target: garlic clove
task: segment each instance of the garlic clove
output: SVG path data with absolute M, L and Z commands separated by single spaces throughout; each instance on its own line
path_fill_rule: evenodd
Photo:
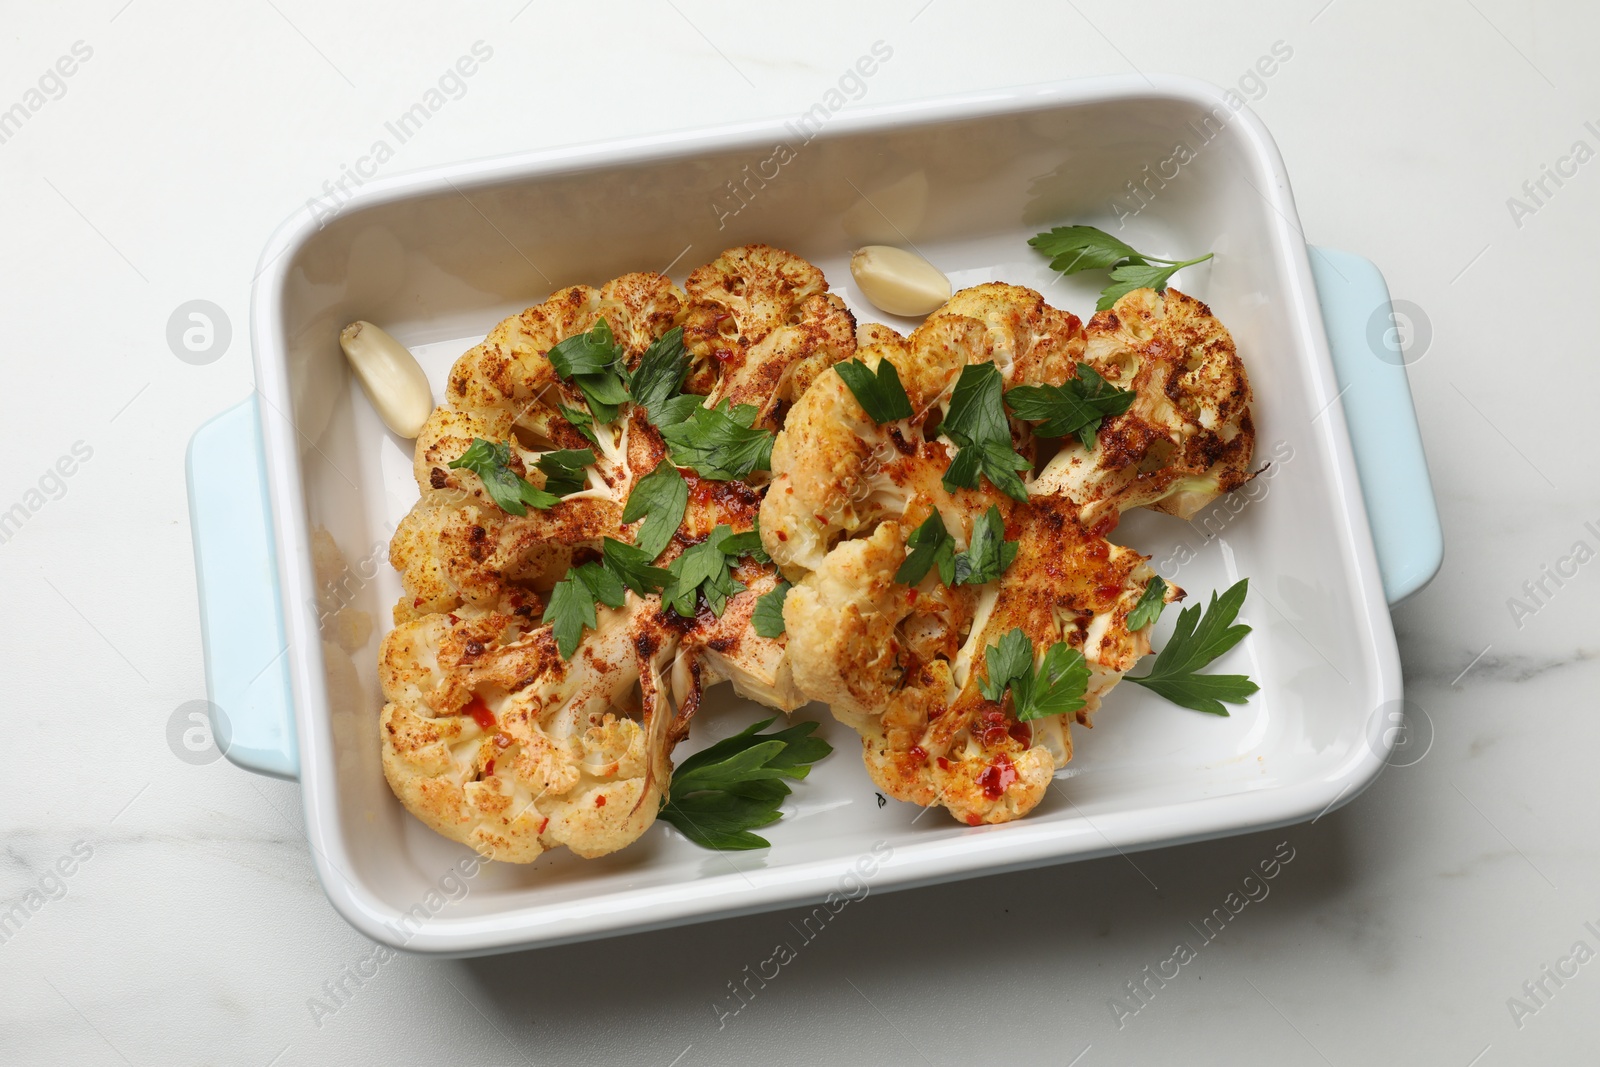
M 913 317 L 928 315 L 949 300 L 952 293 L 950 282 L 935 266 L 914 253 L 893 246 L 871 245 L 856 251 L 851 258 L 851 273 L 862 294 L 876 307 L 889 314 Z
M 340 345 L 372 405 L 388 428 L 395 433 L 408 439 L 416 438 L 433 409 L 432 395 L 425 373 L 411 352 L 385 331 L 369 322 L 358 320 L 345 327 L 339 334 Z

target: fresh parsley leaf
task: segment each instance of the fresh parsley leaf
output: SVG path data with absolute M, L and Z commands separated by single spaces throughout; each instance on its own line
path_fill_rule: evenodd
M 661 432 L 669 447 L 676 463 L 693 469 L 702 477 L 714 480 L 733 480 L 742 478 L 757 470 L 769 470 L 774 434 L 763 428 L 752 428 L 758 409 L 753 405 L 731 406 L 731 401 L 726 401 L 714 408 L 695 407 L 682 422 L 662 428 Z
M 757 516 L 752 530 L 730 536 L 722 542 L 722 552 L 733 558 L 749 556 L 759 563 L 770 563 L 771 561 L 762 544 L 759 521 Z
M 831 745 L 822 738 L 812 736 L 817 724 L 813 722 L 804 721 L 771 736 L 784 742 L 784 749 L 768 761 L 767 768 L 783 771 L 785 777 L 797 780 L 805 779 L 808 775 L 812 765 L 829 755 L 833 750 Z
M 625 602 L 624 586 L 620 578 L 600 563 L 591 561 L 580 565 L 569 572 L 569 576 L 575 576 L 584 585 L 595 601 L 612 608 L 621 608 Z
M 1117 300 L 1127 293 L 1142 288 L 1150 288 L 1159 292 L 1164 290 L 1170 277 L 1179 270 L 1211 259 L 1213 254 L 1209 253 L 1204 256 L 1181 262 L 1167 262 L 1160 265 L 1145 263 L 1127 263 L 1111 271 L 1112 284 L 1103 290 L 1096 306 L 1096 311 L 1103 311 L 1113 306 Z
M 1012 628 L 998 643 L 985 649 L 987 676 L 978 684 L 986 699 L 1000 703 L 1008 686 L 1011 691 L 1014 711 L 1019 721 L 1029 721 L 1076 711 L 1084 707 L 1090 672 L 1082 653 L 1063 642 L 1052 644 L 1035 671 L 1033 643 L 1021 628 Z
M 769 840 L 749 831 L 770 825 L 781 818 L 780 802 L 791 791 L 784 782 L 761 783 L 777 787 L 776 795 L 770 799 L 729 790 L 706 791 L 669 801 L 658 814 L 658 819 L 675 827 L 692 842 L 704 848 L 723 851 L 744 851 L 770 847 Z
M 728 600 L 745 590 L 745 586 L 731 576 L 731 572 L 723 570 L 701 586 L 700 592 L 705 598 L 714 615 L 718 617 L 725 611 Z M 687 617 L 691 617 L 694 613 L 692 607 Z
M 626 598 L 621 580 L 599 563 L 589 562 L 572 569 L 565 578 L 553 587 L 541 622 L 550 624 L 562 659 L 569 659 L 575 651 L 585 630 L 597 627 L 596 601 L 612 608 L 621 607 Z
M 688 548 L 668 565 L 670 575 L 661 592 L 661 602 L 685 619 L 695 617 L 698 596 L 703 594 L 715 615 L 720 616 L 725 608 L 727 599 L 746 588 L 733 578 L 723 544 L 731 535 L 731 527 L 719 523 L 705 540 Z
M 1005 691 L 1017 679 L 1031 675 L 1033 669 L 1034 653 L 1032 642 L 1021 628 L 1014 628 L 1003 636 L 997 644 L 988 647 L 985 651 L 987 676 L 978 683 L 986 699 L 998 703 L 1002 701 Z
M 968 441 L 1011 441 L 1010 428 L 1002 400 L 1003 380 L 999 369 L 991 362 L 964 365 L 953 391 L 949 410 L 937 432 L 955 439 L 957 434 Z
M 575 651 L 585 629 L 597 626 L 597 617 L 594 598 L 581 580 L 571 576 L 554 584 L 541 621 L 551 626 L 562 659 L 569 659 Z
M 895 367 L 887 358 L 880 358 L 875 374 L 864 362 L 855 359 L 835 364 L 834 369 L 845 383 L 870 418 L 877 424 L 911 418 L 913 414 L 912 406 Z
M 1064 275 L 1071 275 L 1081 271 L 1110 268 L 1123 261 L 1144 262 L 1144 258 L 1130 246 L 1106 232 L 1091 226 L 1076 225 L 1055 228 L 1031 238 L 1028 243 L 1032 247 L 1051 258 L 1050 268 Z
M 1136 396 L 1136 390 L 1122 390 L 1112 385 L 1091 366 L 1080 362 L 1077 366 L 1078 381 L 1084 401 L 1100 412 L 1100 416 L 1087 423 L 1077 431 L 1080 441 L 1088 451 L 1094 448 L 1103 417 L 1111 417 L 1125 413 L 1130 407 Z
M 447 464 L 451 469 L 467 469 L 478 475 L 492 500 L 504 511 L 511 515 L 524 516 L 529 505 L 541 511 L 553 506 L 560 500 L 557 495 L 532 486 L 510 468 L 511 457 L 510 444 L 493 442 L 475 437 L 470 447 L 460 457 Z
M 936 509 L 907 539 L 908 554 L 895 576 L 894 581 L 907 585 L 917 585 L 931 569 L 937 567 L 942 582 L 948 587 L 955 583 L 955 542 L 945 526 L 939 513 Z
M 986 475 L 994 486 L 1014 499 L 1025 502 L 1028 492 L 1017 472 L 1031 469 L 1031 463 L 1012 449 L 1009 438 L 1003 443 L 992 442 L 966 443 L 954 438 L 959 449 L 942 480 L 946 488 L 953 491 L 957 488 L 978 488 L 978 474 Z
M 698 789 L 729 788 L 757 778 L 784 777 L 802 780 L 809 774 L 809 766 L 831 753 L 832 747 L 823 739 L 811 737 L 818 723 L 807 721 L 770 735 L 758 733 L 777 720 L 773 717 L 751 725 L 739 733 L 723 740 L 686 759 L 674 771 L 671 791 L 686 793 Z M 763 762 L 764 768 L 774 773 L 753 775 L 738 770 L 730 761 L 753 748 L 779 742 L 778 750 Z
M 614 373 L 624 354 L 617 343 L 606 319 L 601 317 L 591 330 L 563 339 L 547 352 L 547 358 L 559 375 L 565 379 L 588 375 Z
M 1037 671 L 1029 673 L 1013 681 L 1012 690 L 1015 713 L 1021 722 L 1074 712 L 1084 707 L 1090 671 L 1082 652 L 1058 641 L 1046 653 Z
M 594 422 L 593 416 L 588 412 L 562 404 L 558 402 L 557 407 L 560 413 L 572 426 L 576 431 L 593 445 L 598 448 L 598 440 L 593 428 Z
M 791 586 L 787 580 L 780 580 L 776 587 L 758 599 L 752 612 L 752 627 L 759 636 L 766 638 L 777 638 L 787 632 L 783 614 L 784 605 Z
M 1004 385 L 1000 371 L 990 362 L 964 366 L 953 391 L 949 411 L 938 430 L 959 448 L 942 479 L 945 488 L 953 492 L 959 488 L 978 488 L 980 474 L 987 476 L 995 487 L 1015 499 L 1025 502 L 1028 493 L 1017 472 L 1030 469 L 1031 463 L 1014 451 L 1002 393 Z
M 660 430 L 677 425 L 689 419 L 696 410 L 704 406 L 705 397 L 689 393 L 684 393 L 672 397 L 659 406 L 659 415 L 651 417 L 651 422 Z
M 689 360 L 683 344 L 681 327 L 674 327 L 656 341 L 645 351 L 629 383 L 629 390 L 635 403 L 644 407 L 650 422 L 658 427 L 670 424 L 665 418 L 669 402 L 676 398 L 688 372 Z M 690 402 L 699 403 L 699 397 Z
M 1198 671 L 1237 645 L 1251 630 L 1250 625 L 1234 623 L 1247 593 L 1248 579 L 1242 579 L 1219 596 L 1214 591 L 1203 615 L 1198 604 L 1180 612 L 1173 634 L 1159 654 L 1149 674 L 1124 680 L 1146 687 L 1180 706 L 1210 714 L 1228 716 L 1224 703 L 1242 704 L 1260 688 L 1245 675 L 1201 675 Z
M 1014 388 L 1005 394 L 1006 403 L 1018 418 L 1039 423 L 1034 429 L 1040 437 L 1057 437 L 1078 434 L 1085 447 L 1092 449 L 1103 418 L 1121 414 L 1128 410 L 1136 396 L 1134 390 L 1122 390 L 1112 386 L 1087 363 L 1077 363 L 1078 376 L 1059 385 L 1025 385 Z
M 1163 291 L 1169 278 L 1179 270 L 1211 259 L 1212 253 L 1190 260 L 1176 261 L 1140 253 L 1124 242 L 1094 227 L 1080 225 L 1056 228 L 1029 239 L 1029 245 L 1051 258 L 1051 268 L 1067 276 L 1085 270 L 1111 268 L 1112 283 L 1102 291 L 1096 310 L 1107 310 L 1122 296 L 1131 291 L 1146 287 Z
M 1150 580 L 1133 610 L 1127 615 L 1125 625 L 1129 632 L 1136 631 L 1156 621 L 1160 616 L 1165 605 L 1164 597 L 1168 585 L 1158 574 Z
M 724 789 L 756 780 L 770 780 L 785 777 L 783 770 L 766 766 L 769 761 L 783 751 L 784 742 L 774 739 L 762 739 L 759 743 L 736 746 L 720 753 L 715 760 L 689 766 L 688 761 L 673 774 L 673 784 L 685 795 L 696 791 L 710 789 Z
M 686 508 L 689 492 L 685 479 L 670 461 L 662 460 L 655 469 L 635 484 L 624 507 L 622 522 L 627 523 L 645 519 L 635 536 L 635 543 L 653 561 L 671 540 L 683 518 Z
M 536 462 L 536 466 L 546 475 L 545 490 L 561 496 L 581 490 L 586 485 L 583 469 L 595 462 L 595 453 L 589 449 L 564 449 L 543 453 Z
M 779 804 L 793 791 L 784 779 L 805 779 L 812 764 L 832 753 L 832 747 L 823 739 L 811 736 L 818 724 L 806 721 L 772 734 L 758 733 L 775 721 L 771 717 L 686 759 L 675 769 L 667 798 L 658 816 L 701 847 L 722 850 L 745 850 L 768 847 L 770 842 L 749 831 L 772 824 L 780 818 Z
M 620 405 L 630 400 L 625 374 L 625 353 L 615 340 L 607 321 L 602 317 L 590 331 L 564 339 L 548 351 L 547 357 L 559 376 L 572 382 L 582 391 L 595 418 L 602 423 L 609 423 L 616 418 Z
M 670 578 L 670 572 L 665 568 L 651 566 L 654 556 L 637 546 L 606 537 L 602 544 L 603 566 L 624 585 L 642 597 L 659 591 Z
M 953 569 L 955 585 L 969 584 L 978 585 L 997 580 L 1012 563 L 1018 551 L 1018 543 L 1004 539 L 1004 521 L 997 506 L 991 505 L 986 514 L 974 522 L 973 531 L 968 550 L 955 556 Z

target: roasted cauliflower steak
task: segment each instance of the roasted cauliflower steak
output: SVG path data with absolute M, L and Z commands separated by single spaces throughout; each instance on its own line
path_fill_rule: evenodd
M 444 397 L 416 441 L 414 471 L 421 497 L 393 534 L 390 557 L 405 587 L 380 655 L 382 759 L 386 778 L 408 811 L 434 830 L 493 859 L 527 863 L 557 845 L 589 858 L 615 851 L 637 839 L 654 821 L 670 783 L 672 747 L 686 734 L 705 688 L 726 680 L 742 695 L 787 712 L 806 700 L 792 681 L 786 637 L 762 638 L 751 625 L 755 603 L 781 581 L 774 565 L 741 556 L 732 574 L 743 587 L 716 613 L 701 596 L 692 619 L 664 607 L 658 594 L 627 592 L 620 608 L 596 604 L 596 624 L 563 659 L 551 626 L 540 621 L 554 586 L 573 567 L 599 558 L 603 537 L 633 544 L 643 522 L 621 522 L 629 492 L 670 455 L 642 405 L 622 404 L 614 423 L 579 427 L 571 418 L 586 409 L 581 389 L 558 375 L 547 354 L 557 344 L 606 322 L 632 371 L 654 341 L 681 325 L 692 364 L 684 390 L 705 396 L 705 407 L 727 400 L 756 406 L 766 426 L 781 427 L 792 400 L 815 376 L 854 349 L 854 321 L 813 266 L 785 251 L 751 245 L 726 251 L 681 289 L 660 274 L 627 274 L 596 288 L 575 285 L 502 322 L 451 367 Z M 547 485 L 537 460 L 551 450 L 590 448 L 596 460 L 584 469 L 584 484 L 546 509 L 507 514 L 471 469 L 450 467 L 479 438 L 509 445 L 510 470 L 538 489 Z M 723 523 L 737 533 L 754 528 L 767 474 L 714 482 L 684 468 L 689 497 L 681 524 L 655 562 L 663 568 Z
M 892 362 L 911 402 L 913 417 L 877 425 L 837 374 L 821 375 L 795 405 L 773 448 L 773 483 L 761 506 L 764 547 L 793 584 L 784 611 L 795 683 L 862 735 L 866 769 L 885 794 L 925 806 L 940 805 L 969 825 L 1015 820 L 1035 807 L 1072 752 L 1068 718 L 1087 727 L 1102 698 L 1149 648 L 1149 625 L 1129 631 L 1128 618 L 1154 576 L 1143 555 L 1109 542 L 1079 521 L 1080 502 L 1060 492 L 1014 501 L 983 480 L 976 489 L 948 490 L 941 482 L 956 447 L 934 431 L 948 411 L 951 389 L 966 364 L 994 363 L 1006 385 L 1060 382 L 1075 374 L 1086 344 L 1081 322 L 1025 288 L 994 284 L 961 291 L 907 338 L 883 326 L 862 327 L 858 357 L 874 370 L 882 358 Z M 986 649 L 1015 627 L 1023 630 L 1039 655 L 1057 641 L 1083 653 L 1091 674 L 1081 711 L 1022 722 L 1009 699 L 1000 704 L 982 695 Z M 947 587 L 935 568 L 910 587 L 896 580 L 912 531 L 936 511 L 959 551 L 970 548 L 976 523 L 992 509 L 1002 517 L 1017 556 L 997 581 Z M 1012 447 L 1031 458 L 1035 443 L 1026 423 L 1012 419 Z
M 1092 452 L 1077 441 L 1067 441 L 1041 473 L 1035 485 L 1039 492 L 1064 494 L 1079 503 L 1087 526 L 1140 505 L 1187 520 L 1223 494 L 1237 490 L 1249 480 L 1255 433 L 1250 411 L 1251 388 L 1231 334 L 1204 303 L 1170 288 L 1161 293 L 1148 288 L 1131 291 L 1092 318 L 1087 328 L 1084 360 L 1112 385 L 1136 393 L 1129 411 L 1103 420 Z

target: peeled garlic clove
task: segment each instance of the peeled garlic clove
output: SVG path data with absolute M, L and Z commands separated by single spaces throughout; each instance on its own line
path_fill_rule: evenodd
M 410 351 L 382 329 L 367 321 L 356 321 L 345 327 L 339 335 L 340 345 L 371 403 L 390 430 L 407 439 L 415 439 L 434 408 L 431 393 L 424 371 Z
M 913 317 L 928 315 L 949 300 L 952 292 L 950 283 L 944 274 L 923 258 L 911 252 L 892 246 L 875 245 L 862 248 L 853 254 L 850 265 L 853 278 L 863 294 L 873 305 L 890 314 Z

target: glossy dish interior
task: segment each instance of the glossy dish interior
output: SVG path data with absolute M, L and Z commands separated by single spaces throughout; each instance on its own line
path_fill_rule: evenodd
M 1297 821 L 1354 795 L 1380 769 L 1384 750 L 1368 741 L 1373 713 L 1400 696 L 1399 667 L 1341 413 L 1301 236 L 1279 158 L 1259 123 L 1198 82 L 1109 79 L 836 115 L 806 144 L 781 122 L 467 165 L 372 183 L 331 219 L 306 212 L 289 221 L 267 248 L 255 298 L 253 330 L 309 832 L 323 882 L 336 907 L 369 936 L 419 952 L 470 954 L 593 937 L 822 899 L 866 856 L 874 889 L 913 885 Z M 1172 283 L 1209 303 L 1235 336 L 1256 393 L 1257 462 L 1272 464 L 1251 486 L 1185 522 L 1157 513 L 1130 513 L 1112 539 L 1153 555 L 1152 566 L 1200 598 L 1248 575 L 1252 594 L 1241 617 L 1256 630 L 1224 663 L 1259 680 L 1262 691 L 1225 720 L 1185 711 L 1131 685 L 1116 689 L 1042 805 L 1022 822 L 971 829 L 877 797 L 861 765 L 855 735 L 817 706 L 805 709 L 839 751 L 800 783 L 768 851 L 710 854 L 657 827 L 627 850 L 592 862 L 553 852 L 530 866 L 485 865 L 457 891 L 439 888 L 471 853 L 417 824 L 390 794 L 379 765 L 376 647 L 401 586 L 387 562 L 387 538 L 415 499 L 410 443 L 387 433 L 348 373 L 337 344 L 338 328 L 357 317 L 379 323 L 417 352 L 439 397 L 446 368 L 502 317 L 542 300 L 555 288 L 647 268 L 677 278 L 724 248 L 758 240 L 790 249 L 820 266 L 860 320 L 915 325 L 874 311 L 853 287 L 847 264 L 852 249 L 873 242 L 915 247 L 961 287 L 994 279 L 1035 287 L 1051 302 L 1088 319 L 1100 281 L 1056 278 L 1025 241 L 1040 229 L 1071 222 L 1093 222 L 1160 256 L 1217 254 Z M 352 568 L 339 600 L 376 624 L 368 643 L 349 652 L 322 638 L 309 543 L 313 527 L 328 530 Z M 768 714 L 719 689 L 677 758 Z M 1192 155 L 1169 180 L 1175 143 Z

